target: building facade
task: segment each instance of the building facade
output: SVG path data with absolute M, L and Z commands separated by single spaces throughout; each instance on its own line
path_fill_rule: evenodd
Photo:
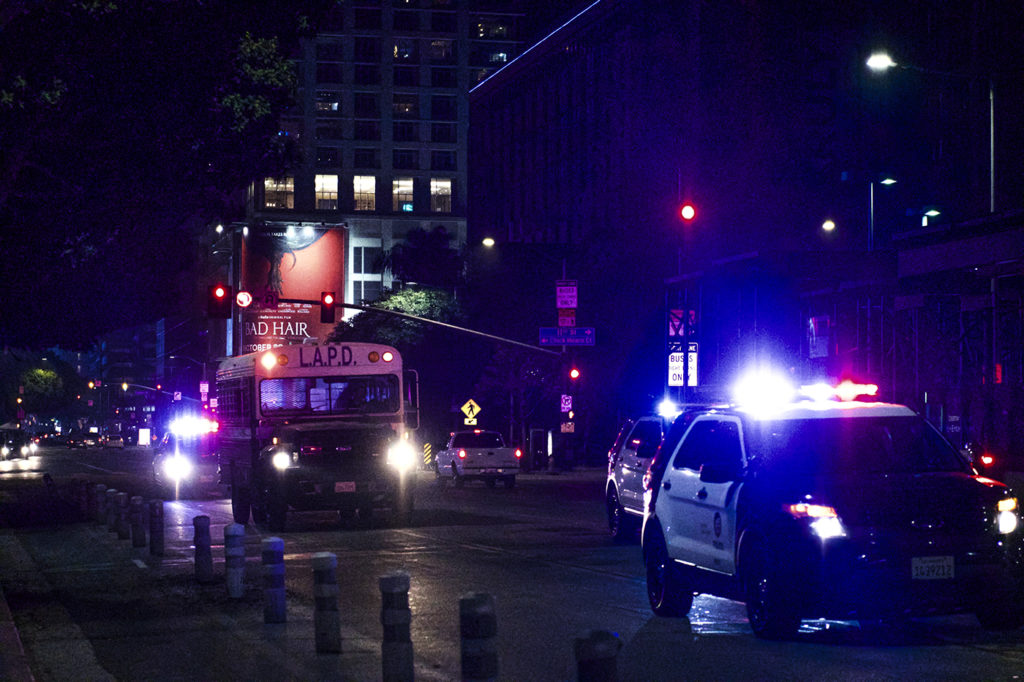
M 267 291 L 281 299 L 317 301 L 322 291 L 335 291 L 339 301 L 359 304 L 376 300 L 392 279 L 382 267 L 383 256 L 413 230 L 446 230 L 457 249 L 466 241 L 467 161 L 470 87 L 515 56 L 520 48 L 518 3 L 457 0 L 359 0 L 339 6 L 303 45 L 296 61 L 299 101 L 295 111 L 283 119 L 280 134 L 297 153 L 298 164 L 280 177 L 266 178 L 251 189 L 247 222 L 232 226 L 233 248 L 231 275 L 236 288 L 255 292 L 258 303 Z M 251 308 L 232 320 L 233 342 L 226 355 L 323 334 L 316 306 L 290 303 L 271 314 Z

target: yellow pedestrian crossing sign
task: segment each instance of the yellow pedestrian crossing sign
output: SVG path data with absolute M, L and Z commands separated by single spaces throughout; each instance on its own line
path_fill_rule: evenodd
M 461 407 L 461 411 L 470 419 L 475 419 L 481 409 L 479 405 L 471 398 Z

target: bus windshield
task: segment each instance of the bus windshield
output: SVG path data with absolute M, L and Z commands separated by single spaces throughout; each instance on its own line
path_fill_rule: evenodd
M 401 399 L 398 375 L 381 374 L 359 376 L 294 377 L 263 379 L 259 386 L 259 399 L 263 415 L 313 416 L 334 415 L 398 413 L 401 406 Z

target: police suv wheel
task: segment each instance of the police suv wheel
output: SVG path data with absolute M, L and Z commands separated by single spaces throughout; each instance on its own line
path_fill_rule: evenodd
M 503 484 L 506 489 L 512 489 L 515 485 L 516 479 L 515 475 L 511 475 L 503 477 Z
M 650 606 L 655 614 L 662 617 L 682 617 L 687 615 L 692 607 L 693 599 L 692 589 L 668 556 L 664 541 L 661 537 L 655 537 L 649 544 L 644 554 L 646 573 L 647 590 Z
M 459 475 L 453 464 L 452 471 L 452 477 L 453 483 L 456 488 L 462 488 L 464 485 L 464 477 Z
M 758 638 L 774 640 L 790 638 L 798 631 L 800 623 L 799 615 L 793 610 L 792 601 L 787 590 L 782 562 L 773 560 L 763 549 L 754 549 L 748 559 L 749 565 L 744 573 L 744 587 L 749 625 Z
M 606 500 L 606 505 L 608 524 L 610 534 L 613 540 L 617 542 L 622 542 L 626 541 L 630 530 L 626 514 L 620 502 L 614 489 L 609 489 Z

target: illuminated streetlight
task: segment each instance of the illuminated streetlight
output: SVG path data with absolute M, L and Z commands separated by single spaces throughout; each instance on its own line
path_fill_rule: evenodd
M 830 219 L 826 219 L 822 224 L 822 230 L 826 232 L 831 232 L 835 230 L 836 226 L 835 222 Z
M 482 240 L 482 245 L 488 248 L 492 248 L 495 244 L 495 240 L 491 237 L 487 237 Z
M 910 70 L 953 78 L 975 79 L 979 76 L 929 69 L 907 64 L 896 63 L 886 52 L 878 52 L 872 54 L 865 63 L 874 73 L 883 74 L 891 68 L 898 68 Z M 990 212 L 995 212 L 995 162 L 994 158 L 995 138 L 994 111 L 994 84 L 992 79 L 988 77 L 989 122 L 989 158 Z

